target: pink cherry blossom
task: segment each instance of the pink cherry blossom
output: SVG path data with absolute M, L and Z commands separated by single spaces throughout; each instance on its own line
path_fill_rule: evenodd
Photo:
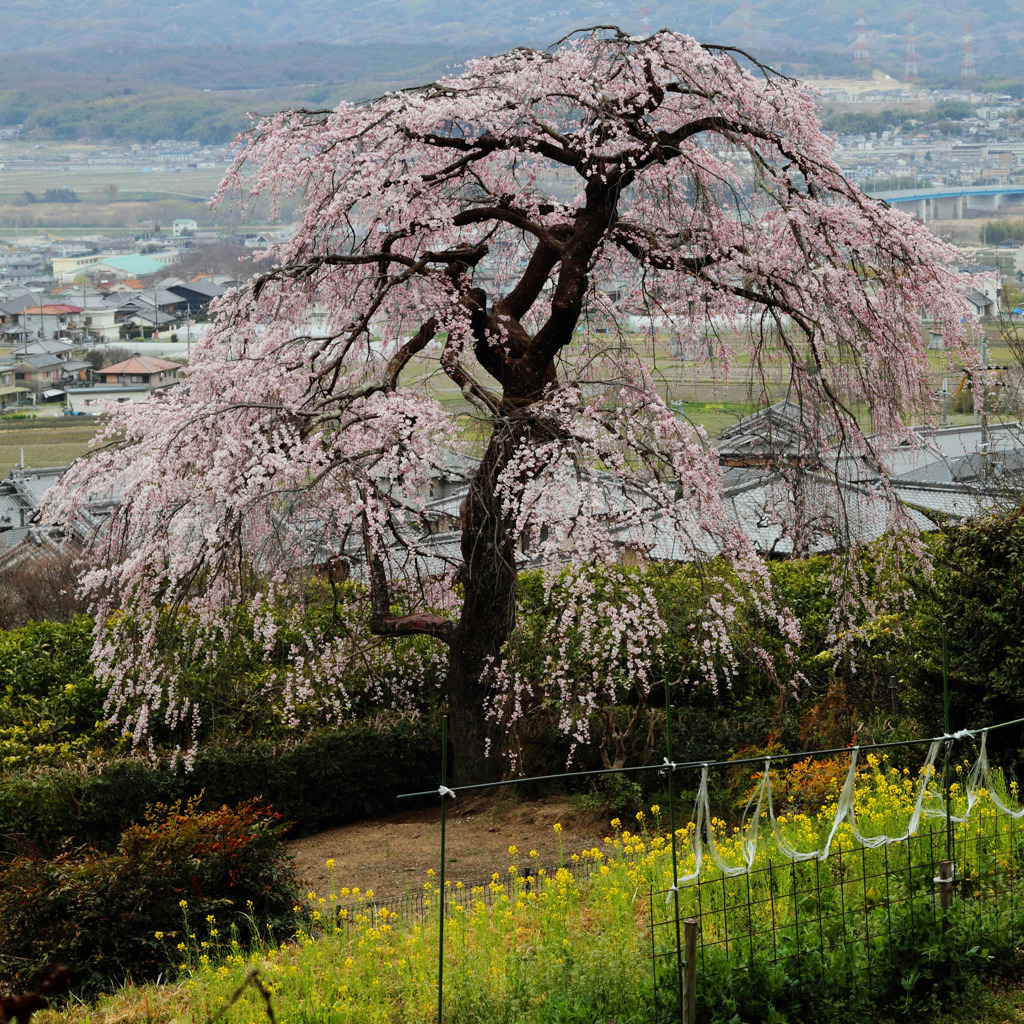
M 920 316 L 942 322 L 947 347 L 968 358 L 966 313 L 950 250 L 909 217 L 872 200 L 842 176 L 807 90 L 735 53 L 665 30 L 645 39 L 601 29 L 571 37 L 544 53 L 525 49 L 476 60 L 438 83 L 327 111 L 291 111 L 253 121 L 217 201 L 301 201 L 291 238 L 268 250 L 275 266 L 219 301 L 213 328 L 195 348 L 185 383 L 156 401 L 120 408 L 107 427 L 105 446 L 69 471 L 55 507 L 63 517 L 114 488 L 121 500 L 82 583 L 98 614 L 95 662 L 110 687 L 108 712 L 143 743 L 156 715 L 183 729 L 199 727 L 166 639 L 169 630 L 187 631 L 199 661 L 236 628 L 239 608 L 256 615 L 261 642 L 274 642 L 273 608 L 315 564 L 343 557 L 366 587 L 367 627 L 378 638 L 427 635 L 445 660 L 459 781 L 495 776 L 501 761 L 484 756 L 530 688 L 545 687 L 563 704 L 562 726 L 585 743 L 588 711 L 647 681 L 665 625 L 647 593 L 626 598 L 594 592 L 585 567 L 630 549 L 648 555 L 731 565 L 742 584 L 699 611 L 692 641 L 708 671 L 729 660 L 729 622 L 738 601 L 754 601 L 796 643 L 797 625 L 774 602 L 761 559 L 724 509 L 719 461 L 705 434 L 670 408 L 666 339 L 700 351 L 700 373 L 721 381 L 749 370 L 754 399 L 786 393 L 805 410 L 795 460 L 880 460 L 879 447 L 913 441 L 907 423 L 928 416 L 931 400 Z M 503 657 L 516 625 L 516 572 L 527 561 L 570 573 L 575 595 L 551 628 L 582 630 L 600 655 L 592 679 L 567 679 L 556 660 L 544 679 L 522 679 Z M 464 446 L 461 415 L 486 441 L 459 509 L 459 542 L 445 545 L 428 528 L 432 485 Z M 294 655 L 291 683 L 298 701 L 332 689 L 335 713 L 344 711 L 347 664 L 362 655 L 356 639 L 321 650 L 314 638 Z M 625 314 L 648 319 L 648 331 L 627 333 Z M 854 414 L 866 410 L 876 432 L 870 441 Z M 880 492 L 899 526 L 899 507 L 884 485 Z

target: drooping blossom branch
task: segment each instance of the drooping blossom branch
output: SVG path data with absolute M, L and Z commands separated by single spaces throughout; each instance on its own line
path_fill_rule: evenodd
M 99 670 L 111 686 L 110 711 L 144 740 L 153 713 L 177 721 L 190 706 L 157 650 L 183 620 L 229 635 L 239 608 L 284 602 L 298 575 L 335 557 L 351 565 L 368 590 L 371 629 L 387 637 L 423 633 L 444 645 L 459 780 L 491 776 L 500 769 L 483 755 L 501 737 L 486 711 L 520 686 L 503 655 L 516 624 L 517 573 L 525 562 L 545 562 L 581 583 L 563 618 L 586 632 L 597 600 L 608 622 L 657 621 L 651 607 L 618 606 L 585 590 L 582 566 L 636 551 L 647 557 L 726 562 L 744 583 L 734 597 L 706 602 L 698 644 L 709 668 L 728 662 L 728 624 L 738 601 L 751 601 L 796 642 L 792 618 L 774 605 L 759 554 L 729 513 L 716 451 L 668 404 L 659 334 L 700 346 L 703 363 L 718 380 L 748 366 L 757 396 L 788 392 L 803 410 L 791 466 L 883 464 L 885 448 L 911 442 L 910 418 L 927 416 L 933 399 L 920 327 L 922 312 L 943 323 L 947 347 L 969 360 L 966 314 L 949 249 L 913 220 L 868 198 L 843 177 L 808 92 L 738 52 L 664 30 L 646 39 L 597 28 L 542 52 L 523 49 L 476 60 L 438 83 L 327 111 L 286 111 L 254 121 L 219 192 L 219 202 L 302 198 L 298 222 L 287 240 L 270 248 L 274 268 L 221 299 L 213 326 L 196 346 L 185 384 L 145 406 L 120 407 L 105 435 L 112 445 L 70 471 L 54 507 L 65 518 L 102 492 L 116 490 L 118 506 L 82 584 L 97 610 Z M 484 450 L 451 519 L 459 536 L 439 542 L 431 489 L 466 452 L 460 416 L 469 407 Z M 609 680 L 563 680 L 555 673 L 547 682 L 582 708 L 624 696 Z M 635 673 L 654 663 L 609 642 L 600 649 Z M 883 482 L 877 498 L 900 521 L 898 503 Z M 648 334 L 626 331 L 627 316 L 649 319 Z M 331 671 L 344 676 L 344 652 L 332 648 Z M 577 730 L 581 715 L 566 710 L 562 725 Z M 789 528 L 795 537 L 814 526 L 807 518 Z

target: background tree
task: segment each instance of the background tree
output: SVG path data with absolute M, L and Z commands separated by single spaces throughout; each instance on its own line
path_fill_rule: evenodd
M 524 683 L 502 660 L 516 617 L 517 568 L 526 549 L 537 561 L 584 564 L 613 557 L 618 543 L 680 559 L 730 562 L 730 574 L 694 616 L 695 671 L 712 673 L 730 655 L 727 622 L 741 599 L 774 616 L 786 642 L 797 642 L 797 627 L 773 607 L 762 565 L 723 505 L 718 461 L 704 434 L 671 412 L 659 374 L 666 357 L 648 334 L 627 334 L 617 326 L 621 309 L 642 310 L 706 353 L 708 373 L 747 363 L 760 388 L 771 373 L 805 410 L 791 456 L 812 471 L 832 454 L 877 459 L 853 413 L 868 410 L 878 436 L 896 444 L 911 439 L 903 417 L 929 407 L 929 378 L 919 325 L 921 307 L 947 324 L 947 344 L 963 346 L 959 281 L 942 267 L 950 251 L 911 219 L 870 200 L 843 178 L 804 90 L 740 53 L 663 30 L 645 40 L 598 28 L 542 52 L 525 49 L 469 62 L 457 78 L 330 111 L 293 111 L 258 120 L 246 134 L 220 197 L 302 197 L 302 217 L 290 240 L 273 250 L 274 266 L 220 303 L 216 325 L 195 349 L 187 382 L 150 407 L 126 407 L 111 421 L 110 438 L 121 440 L 66 476 L 63 511 L 117 479 L 124 499 L 84 584 L 96 604 L 98 670 L 111 685 L 111 708 L 142 739 L 154 714 L 183 724 L 195 710 L 178 688 L 163 639 L 187 621 L 214 632 L 231 631 L 235 609 L 273 604 L 302 568 L 331 554 L 349 561 L 366 586 L 374 636 L 427 635 L 444 659 L 459 780 L 496 775 L 497 707 L 525 698 Z M 430 477 L 464 444 L 451 396 L 474 415 L 485 448 L 460 509 L 460 544 L 448 551 L 424 528 Z M 634 673 L 658 656 L 660 622 L 632 610 L 624 664 Z M 584 710 L 611 681 L 559 680 L 561 698 Z M 321 673 L 345 673 L 345 646 L 330 643 Z M 586 594 L 566 625 L 585 636 Z
M 130 358 L 137 353 L 137 348 L 123 345 L 107 345 L 101 348 L 93 348 L 84 353 L 84 357 L 92 366 L 94 370 L 100 370 L 108 366 L 113 366 Z
M 187 281 L 198 274 L 212 273 L 228 275 L 235 280 L 248 278 L 255 273 L 270 269 L 271 263 L 266 259 L 259 261 L 254 260 L 254 250 L 226 241 L 211 243 L 195 244 L 183 250 L 180 260 L 175 265 L 175 273 Z

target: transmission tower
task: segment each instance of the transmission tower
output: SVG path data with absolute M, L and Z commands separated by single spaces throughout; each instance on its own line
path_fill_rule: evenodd
M 970 25 L 967 25 L 963 37 L 963 56 L 961 70 L 961 77 L 970 77 L 975 75 L 976 71 L 973 50 L 973 38 Z
M 915 82 L 918 77 L 918 72 L 915 43 L 914 22 L 913 13 L 907 15 L 907 33 L 905 38 L 906 46 L 905 59 L 904 82 L 909 83 Z
M 856 70 L 865 72 L 869 69 L 870 59 L 868 48 L 867 34 L 864 11 L 860 9 L 856 25 L 856 37 L 854 45 L 853 58 L 854 66 Z

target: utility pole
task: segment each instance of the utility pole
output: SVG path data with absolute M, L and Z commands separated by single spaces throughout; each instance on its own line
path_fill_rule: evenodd
M 980 351 L 982 366 L 980 384 L 981 389 L 980 428 L 980 477 L 982 485 L 986 485 L 988 474 L 989 440 L 987 408 L 987 359 L 986 336 L 982 327 Z M 980 417 L 976 411 L 976 420 Z

